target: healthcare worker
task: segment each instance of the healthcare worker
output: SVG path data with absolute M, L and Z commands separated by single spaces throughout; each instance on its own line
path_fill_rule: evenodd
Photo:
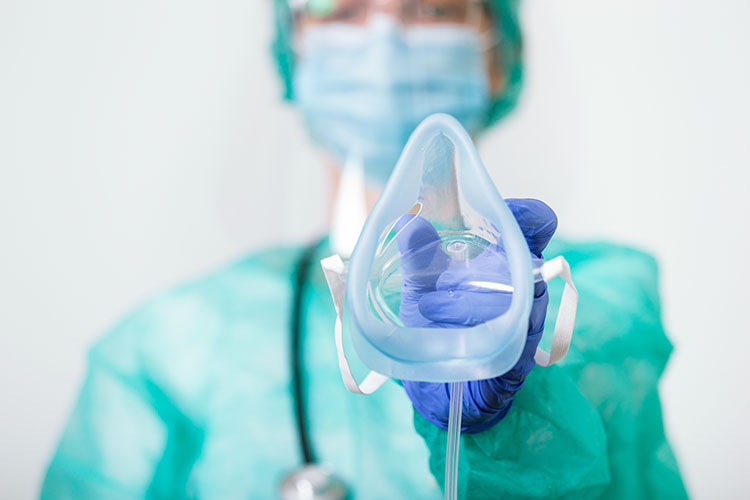
M 332 252 L 329 238 L 308 246 L 268 249 L 148 300 L 100 340 L 90 351 L 86 380 L 45 478 L 42 498 L 276 498 L 441 499 L 448 407 L 446 385 L 392 380 L 369 398 L 349 394 L 341 382 L 332 333 L 335 314 L 318 262 Z M 550 207 L 537 200 L 507 200 L 534 254 L 567 257 L 581 295 L 576 330 L 569 354 L 558 366 L 534 369 L 533 353 L 543 334 L 545 316 L 559 303 L 562 285 L 537 285 L 525 350 L 513 370 L 496 379 L 471 382 L 464 391 L 459 496 L 472 499 L 569 498 L 686 498 L 677 465 L 664 433 L 657 385 L 672 348 L 661 327 L 656 262 L 641 251 L 602 242 L 575 243 L 552 238 L 557 221 Z M 363 173 L 370 194 L 382 186 L 408 136 L 420 120 L 434 112 L 452 113 L 475 137 L 511 110 L 521 88 L 522 74 L 518 3 L 506 0 L 275 0 L 277 35 L 273 46 L 288 98 L 296 102 L 330 169 L 331 182 L 338 185 L 343 166 Z M 406 278 L 416 308 L 401 311 L 403 320 L 440 322 L 446 326 L 482 321 L 503 311 L 462 308 L 430 310 L 421 303 L 430 285 Z M 424 237 L 431 230 L 415 224 L 399 245 Z

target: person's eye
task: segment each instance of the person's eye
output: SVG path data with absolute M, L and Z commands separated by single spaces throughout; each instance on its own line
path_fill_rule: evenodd
M 362 2 L 335 2 L 334 5 L 327 5 L 325 9 L 314 9 L 308 12 L 310 18 L 319 22 L 358 22 L 362 20 L 365 12 Z
M 335 22 L 350 22 L 357 21 L 363 18 L 365 10 L 361 2 L 342 4 L 326 16 L 326 21 Z
M 466 10 L 454 2 L 430 2 L 420 6 L 420 14 L 423 19 L 435 21 L 462 21 Z

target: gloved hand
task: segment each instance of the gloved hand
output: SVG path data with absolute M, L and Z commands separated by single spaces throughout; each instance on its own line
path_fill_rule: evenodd
M 397 223 L 397 241 L 401 255 L 400 265 L 404 282 L 401 296 L 400 319 L 408 326 L 451 328 L 476 325 L 499 316 L 510 307 L 511 293 L 476 289 L 467 284 L 476 280 L 509 282 L 501 277 L 509 273 L 504 253 L 495 247 L 474 258 L 470 267 L 452 262 L 440 247 L 438 233 L 426 219 L 405 214 Z M 464 386 L 462 432 L 474 433 L 486 430 L 501 420 L 509 411 L 515 394 L 522 386 L 526 376 L 535 364 L 534 355 L 542 336 L 548 301 L 547 287 L 544 281 L 536 284 L 526 344 L 519 360 L 513 368 L 505 374 L 493 379 L 466 382 Z M 551 208 L 541 201 L 532 199 L 507 199 L 507 204 L 517 220 L 532 253 L 539 257 L 556 230 L 557 218 Z M 425 418 L 441 428 L 447 429 L 449 410 L 449 384 L 409 381 L 403 380 L 403 385 L 416 410 Z

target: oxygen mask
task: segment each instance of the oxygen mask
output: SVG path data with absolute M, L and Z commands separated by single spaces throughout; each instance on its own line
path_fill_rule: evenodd
M 455 327 L 461 325 L 431 321 L 419 311 L 419 301 L 424 304 L 466 301 L 472 294 L 466 292 L 491 292 L 505 295 L 493 298 L 495 317 L 505 312 L 510 303 L 514 288 L 500 231 L 495 225 L 476 211 L 464 196 L 459 177 L 460 166 L 454 141 L 441 131 L 420 148 L 417 162 L 421 162 L 422 172 L 417 198 L 411 209 L 388 225 L 380 236 L 370 272 L 367 293 L 372 308 L 381 321 L 402 327 Z M 541 280 L 539 269 L 542 259 L 533 259 L 532 267 L 536 267 L 536 279 Z M 482 321 L 466 319 L 473 326 Z
M 390 377 L 406 380 L 449 383 L 450 403 L 446 460 L 445 499 L 456 499 L 463 382 L 500 377 L 516 364 L 525 346 L 535 282 L 561 276 L 566 282 L 549 353 L 538 347 L 535 357 L 537 364 L 546 366 L 565 356 L 571 339 L 578 296 L 563 257 L 546 262 L 532 255 L 518 223 L 488 175 L 469 136 L 457 120 L 443 113 L 427 117 L 412 133 L 381 196 L 366 221 L 347 267 L 337 254 L 321 261 L 332 293 L 337 313 L 335 336 L 339 365 L 344 383 L 352 393 L 371 394 Z M 347 332 L 358 355 L 371 371 L 360 384 L 355 380 L 342 343 Z

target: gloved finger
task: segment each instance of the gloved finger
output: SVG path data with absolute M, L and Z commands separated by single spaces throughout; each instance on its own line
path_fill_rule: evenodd
M 529 335 L 543 331 L 549 298 L 548 293 L 544 293 L 538 297 L 534 298 L 529 320 Z
M 435 286 L 437 290 L 454 290 L 458 289 L 470 291 L 487 292 L 489 287 L 495 290 L 502 290 L 504 286 L 511 290 L 513 285 L 506 253 L 501 246 L 494 244 L 489 246 L 477 257 L 467 262 L 459 262 L 451 263 L 446 271 L 442 273 L 436 282 Z M 535 284 L 535 298 L 543 295 L 546 290 L 546 282 L 540 281 Z
M 507 199 L 506 203 L 515 217 L 526 239 L 531 252 L 540 257 L 542 252 L 546 247 L 557 229 L 557 217 L 553 210 L 545 203 L 536 199 Z
M 511 302 L 512 294 L 503 292 L 482 292 L 458 290 L 452 291 L 439 290 L 425 294 L 419 301 L 419 312 L 427 319 L 434 323 L 444 323 L 452 325 L 473 326 L 497 317 L 507 311 Z
M 512 282 L 507 257 L 504 250 L 497 243 L 487 247 L 481 254 L 467 262 L 455 262 L 450 264 L 448 268 L 439 278 L 436 283 L 436 290 L 454 290 L 459 289 L 468 291 L 487 292 L 486 287 L 482 287 L 481 283 L 490 283 L 502 286 L 512 287 Z
M 450 397 L 448 388 L 448 384 L 403 380 L 402 383 L 405 390 L 417 411 L 427 419 L 443 429 L 447 429 L 449 416 L 449 405 Z
M 512 369 L 497 380 L 492 384 L 499 384 L 506 389 L 512 389 L 515 383 L 522 383 L 526 375 L 535 365 L 534 355 L 542 338 L 544 329 L 546 312 L 549 298 L 548 294 L 545 293 L 539 297 L 535 298 L 533 304 L 529 320 L 529 326 L 527 336 L 527 340 L 521 356 L 516 364 Z
M 397 242 L 400 254 L 400 268 L 407 293 L 422 293 L 434 290 L 436 280 L 447 267 L 450 260 L 441 248 L 441 240 L 437 232 L 430 222 L 423 218 L 413 214 L 406 214 L 397 221 L 395 229 Z

